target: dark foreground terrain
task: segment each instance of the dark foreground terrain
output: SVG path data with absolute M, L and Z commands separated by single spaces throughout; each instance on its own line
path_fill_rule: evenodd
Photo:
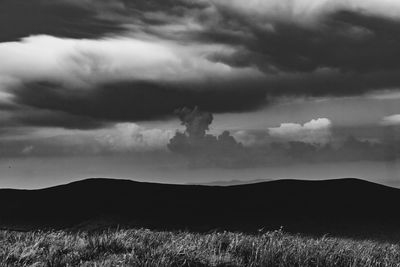
M 400 266 L 400 213 L 398 209 L 400 202 L 400 190 L 356 179 L 345 179 L 318 181 L 283 180 L 223 187 L 215 186 L 155 184 L 111 179 L 89 179 L 64 185 L 38 190 L 0 189 L 0 225 L 4 230 L 0 230 L 0 266 L 255 266 Z
M 215 186 L 175 185 L 133 182 L 129 180 L 99 179 L 89 179 L 78 182 L 39 190 L 22 190 L 4 189 L 0 190 L 0 201 L 1 205 L 0 226 L 5 229 L 28 230 L 47 229 L 87 230 L 104 227 L 117 226 L 121 228 L 142 227 L 159 230 L 185 230 L 199 232 L 230 230 L 251 233 L 256 233 L 259 229 L 274 230 L 281 228 L 290 233 L 300 233 L 320 236 L 327 233 L 334 236 L 399 240 L 400 220 L 400 190 L 356 179 L 343 179 L 318 181 L 281 180 L 252 184 L 223 187 Z
M 202 234 L 198 233 L 181 232 L 153 231 L 142 229 L 132 229 L 128 230 L 111 230 L 99 232 L 77 232 L 73 233 L 64 231 L 36 232 L 20 232 L 0 231 L 0 266 L 7 266 L 254 266 L 327 266 L 399 266 L 400 258 L 400 248 L 398 244 L 383 243 L 372 241 L 359 241 L 329 237 L 313 238 L 287 234 L 281 231 L 272 231 L 253 235 L 227 232 Z

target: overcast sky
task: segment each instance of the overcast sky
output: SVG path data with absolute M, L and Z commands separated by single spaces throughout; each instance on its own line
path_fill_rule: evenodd
M 320 179 L 346 177 L 357 177 L 394 185 L 400 174 L 397 169 L 400 152 L 400 2 L 395 0 L 225 0 L 1 0 L 0 5 L 0 187 L 41 187 L 89 177 L 112 177 L 161 182 L 187 183 L 217 180 L 279 178 Z

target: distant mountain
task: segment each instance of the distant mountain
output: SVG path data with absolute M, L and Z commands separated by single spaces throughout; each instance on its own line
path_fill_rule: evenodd
M 187 183 L 187 185 L 198 185 L 217 186 L 225 186 L 240 185 L 247 184 L 258 183 L 262 182 L 271 181 L 270 179 L 254 179 L 256 180 L 251 180 L 243 181 L 245 180 L 240 180 L 216 181 L 201 183 Z
M 160 229 L 186 229 L 202 231 L 217 229 L 224 230 L 256 231 L 258 229 L 276 229 L 282 226 L 288 231 L 314 233 L 334 233 L 344 235 L 362 235 L 381 232 L 392 233 L 400 231 L 400 190 L 362 180 L 349 178 L 317 181 L 289 180 L 278 180 L 251 184 L 222 187 L 218 186 L 176 185 L 136 182 L 128 180 L 100 179 L 90 179 L 39 190 L 24 190 L 4 189 L 0 190 L 0 226 L 4 228 L 22 229 L 43 228 L 73 228 L 99 224 L 146 227 Z

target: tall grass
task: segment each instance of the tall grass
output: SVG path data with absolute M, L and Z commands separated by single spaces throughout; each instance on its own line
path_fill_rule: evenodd
M 83 232 L 73 233 L 62 231 L 36 232 L 23 232 L 0 231 L 0 266 L 8 266 L 153 266 L 400 266 L 400 246 L 396 244 L 382 243 L 371 241 L 359 241 L 329 237 L 313 238 L 287 234 L 280 230 L 252 235 L 228 232 L 203 234 L 184 232 L 151 231 L 144 229 L 132 229 L 128 230 L 110 230 L 94 233 Z

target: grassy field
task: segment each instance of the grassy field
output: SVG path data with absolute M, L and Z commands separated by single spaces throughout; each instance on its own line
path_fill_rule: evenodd
M 371 241 L 359 241 L 327 237 L 313 238 L 287 234 L 280 230 L 252 235 L 228 232 L 204 234 L 181 232 L 152 231 L 144 229 L 132 229 L 128 230 L 111 230 L 90 233 L 86 232 L 70 233 L 63 231 L 37 232 L 24 232 L 0 231 L 0 266 L 7 266 L 164 266 L 400 266 L 400 246 L 396 244 L 382 243 Z

